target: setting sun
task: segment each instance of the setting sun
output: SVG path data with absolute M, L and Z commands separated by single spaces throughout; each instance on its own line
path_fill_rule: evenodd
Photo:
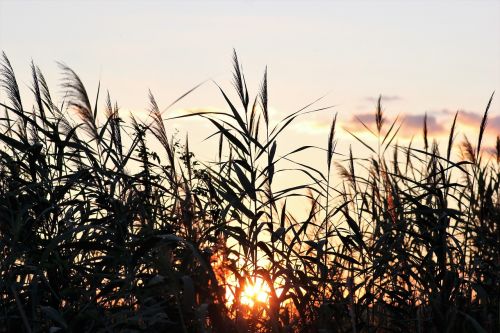
M 240 303 L 252 307 L 257 303 L 264 303 L 268 302 L 269 298 L 270 289 L 268 285 L 261 278 L 257 278 L 252 282 L 246 284 L 241 294 L 240 299 Z

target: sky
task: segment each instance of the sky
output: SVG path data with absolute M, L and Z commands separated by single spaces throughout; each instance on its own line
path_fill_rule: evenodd
M 187 110 L 226 110 L 225 102 L 210 79 L 231 90 L 232 53 L 235 48 L 243 65 L 251 94 L 256 93 L 267 65 L 272 119 L 279 119 L 321 96 L 326 95 L 318 106 L 335 105 L 331 110 L 304 117 L 284 134 L 283 150 L 304 143 L 326 146 L 328 128 L 334 113 L 338 112 L 340 126 L 356 133 L 363 139 L 370 140 L 356 117 L 372 126 L 376 98 L 381 94 L 387 120 L 404 119 L 401 141 L 420 135 L 424 114 L 428 114 L 430 135 L 438 138 L 446 136 L 455 112 L 460 109 L 459 132 L 472 136 L 492 92 L 500 89 L 500 1 L 232 1 L 0 1 L 0 49 L 5 51 L 16 71 L 20 85 L 27 93 L 30 83 L 29 64 L 31 60 L 40 66 L 53 90 L 63 95 L 60 85 L 61 73 L 56 61 L 64 62 L 78 73 L 88 88 L 90 95 L 94 97 L 99 80 L 125 113 L 146 114 L 149 88 L 162 108 L 199 82 L 210 80 L 168 112 L 166 116 Z M 216 150 L 204 149 L 204 137 L 214 130 L 204 121 L 176 121 L 167 123 L 167 129 L 188 133 L 201 158 L 212 159 Z M 500 104 L 494 100 L 490 114 L 488 141 L 500 133 Z M 360 153 L 363 148 L 344 132 L 340 132 L 338 151 L 346 153 L 350 144 Z M 306 157 L 323 164 L 324 153 Z

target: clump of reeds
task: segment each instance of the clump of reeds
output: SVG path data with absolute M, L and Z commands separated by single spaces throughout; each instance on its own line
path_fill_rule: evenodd
M 323 166 L 299 161 L 299 152 L 323 147 L 300 146 L 289 152 L 281 151 L 280 137 L 293 121 L 309 113 L 330 109 L 312 103 L 275 122 L 270 119 L 267 67 L 258 93 L 251 97 L 238 57 L 233 55 L 236 102 L 219 86 L 221 96 L 227 103 L 227 112 L 188 115 L 206 118 L 214 127 L 219 143 L 217 161 L 197 161 L 186 138 L 184 143 L 170 134 L 170 128 L 155 98 L 149 93 L 149 119 L 125 118 L 108 93 L 102 102 L 100 90 L 92 103 L 82 81 L 72 69 L 61 64 L 66 99 L 56 105 L 41 70 L 31 64 L 34 107 L 25 108 L 12 66 L 4 53 L 0 70 L 0 82 L 6 97 L 0 123 L 0 331 L 51 332 L 177 331 L 186 332 L 379 332 L 387 331 L 434 332 L 495 332 L 499 330 L 500 272 L 500 141 L 497 137 L 495 155 L 492 159 L 481 150 L 493 95 L 487 105 L 474 148 L 468 138 L 454 148 L 457 115 L 452 122 L 445 155 L 430 138 L 424 118 L 422 149 L 411 143 L 405 147 L 398 144 L 399 120 L 387 125 L 380 96 L 374 111 L 375 129 L 363 124 L 375 138 L 373 146 L 352 134 L 373 156 L 357 158 L 351 148 L 346 155 L 337 154 L 337 114 L 333 118 L 326 144 L 326 162 Z M 266 301 L 247 305 L 241 301 L 247 285 L 264 284 L 268 294 Z M 279 189 L 275 178 L 296 173 L 305 174 L 310 181 Z M 308 217 L 299 220 L 291 211 L 289 201 L 297 196 L 310 205 Z M 459 149 L 463 158 L 456 161 L 454 151 Z M 69 114 L 77 114 L 81 119 L 75 122 Z

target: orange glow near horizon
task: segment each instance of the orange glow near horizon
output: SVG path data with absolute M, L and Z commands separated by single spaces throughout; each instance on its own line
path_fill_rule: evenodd
M 269 301 L 270 289 L 266 282 L 261 278 L 257 277 L 252 281 L 248 281 L 245 285 L 243 290 L 240 296 L 239 303 L 252 307 L 257 303 L 266 303 Z
M 263 305 L 269 302 L 271 290 L 265 280 L 260 277 L 247 277 L 243 286 L 237 284 L 235 276 L 234 275 L 226 276 L 226 299 L 227 305 L 232 305 L 236 304 L 245 306 L 251 308 L 258 305 Z

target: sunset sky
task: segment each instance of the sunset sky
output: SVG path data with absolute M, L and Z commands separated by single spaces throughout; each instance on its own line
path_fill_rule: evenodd
M 491 93 L 500 88 L 500 1 L 310 1 L 306 3 L 295 1 L 149 1 L 138 3 L 115 1 L 0 1 L 0 49 L 7 53 L 18 75 L 19 82 L 24 91 L 30 83 L 29 64 L 31 58 L 41 67 L 54 91 L 62 97 L 63 92 L 59 84 L 60 72 L 55 61 L 62 61 L 79 73 L 93 99 L 99 79 L 125 113 L 146 114 L 148 88 L 154 93 L 160 106 L 165 106 L 199 82 L 212 78 L 228 90 L 231 86 L 231 57 L 233 47 L 238 51 L 252 93 L 257 91 L 266 65 L 268 66 L 270 103 L 273 119 L 279 119 L 321 96 L 327 95 L 319 105 L 336 105 L 333 110 L 305 117 L 286 133 L 287 139 L 285 145 L 296 146 L 298 141 L 325 146 L 328 128 L 333 112 L 338 112 L 341 125 L 359 133 L 363 129 L 353 121 L 355 115 L 370 122 L 377 96 L 381 93 L 388 121 L 398 115 L 406 121 L 401 141 L 420 134 L 424 112 L 429 114 L 429 129 L 432 136 L 446 136 L 455 110 L 464 110 L 459 118 L 461 133 L 467 132 L 469 123 L 476 127 Z M 170 115 L 182 109 L 225 109 L 224 100 L 210 81 L 173 108 Z M 171 130 L 189 128 L 190 139 L 202 146 L 201 141 L 212 129 L 203 121 L 173 121 L 166 126 Z M 500 132 L 500 110 L 495 100 L 492 107 L 489 128 L 490 137 Z M 339 150 L 345 152 L 352 141 L 346 134 L 339 140 Z M 213 158 L 200 150 L 201 157 Z

